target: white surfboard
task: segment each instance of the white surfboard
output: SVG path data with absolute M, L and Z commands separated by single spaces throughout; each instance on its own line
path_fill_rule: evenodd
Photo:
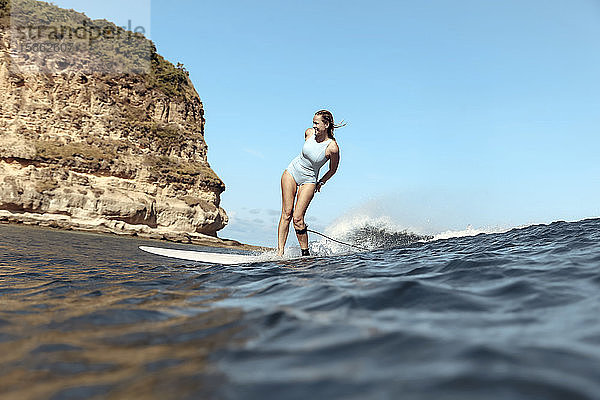
M 264 261 L 264 258 L 257 256 L 250 255 L 230 254 L 196 251 L 162 248 L 147 246 L 139 246 L 140 249 L 146 252 L 157 255 L 174 258 L 185 260 L 221 264 L 236 264 L 249 263 L 257 261 Z

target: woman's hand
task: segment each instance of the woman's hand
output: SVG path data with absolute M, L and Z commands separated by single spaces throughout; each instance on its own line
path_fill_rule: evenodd
M 315 192 L 320 192 L 321 187 L 325 184 L 323 181 L 318 181 L 315 187 Z
M 325 181 L 329 180 L 336 172 L 340 162 L 339 149 L 337 144 L 334 139 L 328 146 L 326 150 L 326 154 L 330 161 L 329 164 L 329 170 L 321 178 L 317 183 L 315 187 L 315 192 L 320 192 L 321 187 L 325 184 Z

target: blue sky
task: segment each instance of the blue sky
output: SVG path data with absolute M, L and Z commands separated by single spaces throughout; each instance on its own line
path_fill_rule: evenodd
M 304 130 L 311 125 L 313 113 L 322 108 L 330 109 L 337 120 L 343 119 L 349 124 L 335 133 L 341 150 L 341 168 L 312 202 L 306 218 L 312 229 L 324 229 L 351 217 L 389 218 L 398 228 L 430 233 L 463 229 L 468 225 L 484 229 L 593 217 L 600 215 L 600 166 L 597 161 L 600 142 L 600 0 L 532 0 L 294 1 L 139 1 L 124 9 L 123 2 L 66 0 L 53 3 L 124 25 L 128 19 L 145 21 L 160 53 L 173 63 L 184 63 L 204 104 L 209 163 L 228 186 L 221 200 L 232 221 L 219 235 L 249 243 L 273 246 L 280 207 L 279 177 L 291 159 L 301 151 Z

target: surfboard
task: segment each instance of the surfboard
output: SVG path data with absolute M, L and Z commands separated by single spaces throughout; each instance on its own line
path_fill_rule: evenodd
M 184 260 L 220 264 L 238 264 L 249 263 L 265 259 L 258 256 L 235 254 L 229 254 L 209 252 L 163 248 L 147 246 L 139 246 L 140 250 L 153 254 L 162 256 Z

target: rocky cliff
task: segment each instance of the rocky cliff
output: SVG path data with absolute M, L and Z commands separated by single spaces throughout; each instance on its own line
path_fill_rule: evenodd
M 227 215 L 218 203 L 225 186 L 208 164 L 204 130 L 203 105 L 183 67 L 173 65 L 160 56 L 152 42 L 103 20 L 92 20 L 80 13 L 33 0 L 0 1 L 1 18 L 0 43 L 0 221 L 34 224 L 62 228 L 137 235 L 145 237 L 188 242 L 217 244 L 216 233 L 227 224 Z M 89 33 L 84 37 L 68 36 L 79 26 Z M 94 32 L 109 32 L 113 33 L 100 39 L 91 40 Z M 126 40 L 114 40 L 116 33 Z M 28 34 L 22 26 L 30 26 Z

